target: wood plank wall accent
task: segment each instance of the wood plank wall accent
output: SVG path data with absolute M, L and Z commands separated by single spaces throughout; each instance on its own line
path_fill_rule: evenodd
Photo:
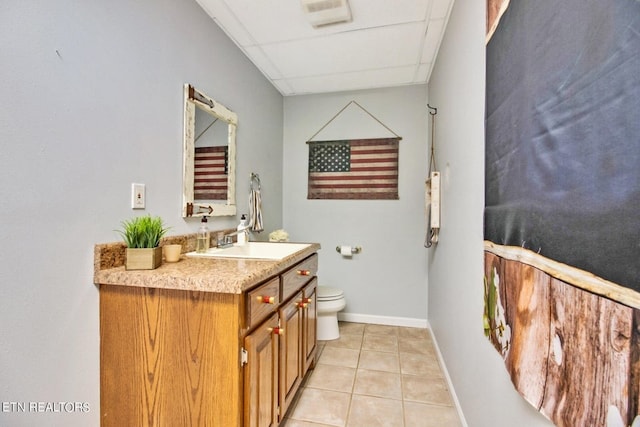
M 630 425 L 640 408 L 640 310 L 628 306 L 564 282 L 533 266 L 485 251 L 485 273 L 487 280 L 496 274 L 499 282 L 499 292 L 507 324 L 510 328 L 510 341 L 506 352 L 495 334 L 496 325 L 492 324 L 491 342 L 504 357 L 506 367 L 517 390 L 534 406 L 558 426 L 605 426 L 610 404 L 618 409 L 626 426 Z
M 135 287 L 102 285 L 100 291 L 101 342 L 101 426 L 186 426 L 191 425 L 240 426 L 241 406 L 238 400 L 242 393 L 238 351 L 240 325 L 238 313 L 241 295 Z M 229 390 L 224 395 L 218 390 Z

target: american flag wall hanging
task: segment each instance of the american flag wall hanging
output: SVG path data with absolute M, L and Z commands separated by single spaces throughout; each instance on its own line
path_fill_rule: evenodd
M 228 183 L 228 147 L 226 146 L 198 147 L 195 148 L 194 174 L 194 200 L 226 200 L 228 197 L 227 193 Z
M 390 138 L 361 139 L 326 141 L 309 141 L 308 199 L 398 199 L 398 158 L 400 137 Z

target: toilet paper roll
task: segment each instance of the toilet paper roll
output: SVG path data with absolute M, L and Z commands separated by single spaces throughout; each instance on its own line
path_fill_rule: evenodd
M 353 251 L 351 246 L 343 245 L 342 247 L 341 245 L 340 251 L 341 255 L 345 257 L 350 257 L 353 255 Z

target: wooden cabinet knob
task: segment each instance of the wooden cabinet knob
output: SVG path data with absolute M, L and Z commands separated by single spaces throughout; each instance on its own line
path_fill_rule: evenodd
M 270 304 L 275 304 L 275 297 L 271 296 L 259 296 L 258 295 L 257 300 L 263 303 Z
M 310 275 L 310 271 L 308 270 L 299 270 L 298 269 L 297 274 L 303 276 L 308 276 Z

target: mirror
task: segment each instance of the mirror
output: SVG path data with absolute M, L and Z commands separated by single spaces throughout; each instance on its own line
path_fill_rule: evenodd
M 235 166 L 237 114 L 188 84 L 184 84 L 184 124 L 183 147 L 183 217 L 206 216 L 236 215 L 235 190 Z

